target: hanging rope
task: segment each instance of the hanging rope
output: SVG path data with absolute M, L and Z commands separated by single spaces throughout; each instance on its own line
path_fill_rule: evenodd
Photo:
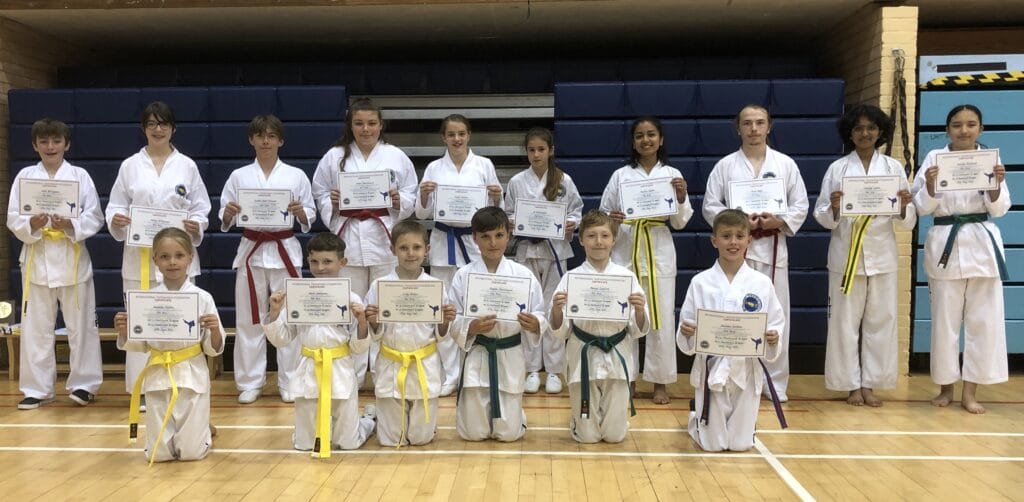
M 907 125 L 907 110 L 906 81 L 904 76 L 905 52 L 901 49 L 897 48 L 892 50 L 894 61 L 894 68 L 893 80 L 894 86 L 892 95 L 893 97 L 889 114 L 896 123 L 897 129 L 894 133 L 893 137 L 886 146 L 886 155 L 890 155 L 898 133 L 903 147 L 903 157 L 907 178 L 913 178 L 915 169 L 911 142 Z

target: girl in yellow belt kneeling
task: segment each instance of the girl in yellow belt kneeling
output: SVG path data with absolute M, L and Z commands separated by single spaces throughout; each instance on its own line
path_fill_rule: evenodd
M 455 308 L 452 304 L 428 305 L 439 323 L 380 323 L 382 316 L 378 305 L 380 281 L 440 281 L 423 271 L 422 264 L 429 250 L 427 231 L 421 224 L 413 220 L 405 220 L 395 225 L 391 233 L 392 251 L 399 263 L 393 272 L 373 282 L 367 294 L 366 316 L 374 340 L 381 343 L 380 354 L 375 363 L 375 392 L 378 417 L 378 440 L 382 446 L 421 445 L 429 443 L 436 433 L 437 406 L 444 375 L 436 344 L 445 339 L 450 322 L 455 319 Z
M 269 341 L 276 347 L 286 346 L 297 338 L 301 346 L 302 357 L 289 381 L 288 393 L 295 397 L 295 429 L 292 443 L 297 450 L 310 451 L 321 458 L 330 457 L 331 448 L 336 446 L 343 450 L 357 449 L 363 445 L 375 429 L 375 413 L 372 406 L 367 406 L 362 417 L 358 415 L 358 385 L 354 360 L 349 354 L 367 354 L 370 342 L 362 301 L 356 293 L 350 293 L 351 324 L 345 325 L 289 325 L 281 314 L 286 296 L 284 291 L 277 291 L 270 296 L 268 313 L 263 323 L 263 328 Z M 344 241 L 336 235 L 329 233 L 319 233 L 306 244 L 310 271 L 315 278 L 337 278 L 346 263 Z
M 145 393 L 147 401 L 146 442 L 145 453 L 150 462 L 176 460 L 199 460 L 206 456 L 212 444 L 212 428 L 210 424 L 210 375 L 204 354 L 214 356 L 223 352 L 223 328 L 212 296 L 188 280 L 189 266 L 194 258 L 191 237 L 179 228 L 166 228 L 157 233 L 153 241 L 152 253 L 154 262 L 164 279 L 163 283 L 151 289 L 152 292 L 198 293 L 200 315 L 197 323 L 200 330 L 200 343 L 176 341 L 151 342 L 127 340 L 128 315 L 124 311 L 115 315 L 115 326 L 118 332 L 117 347 L 126 351 L 149 352 L 148 363 L 134 383 L 129 418 L 132 441 L 137 429 L 141 392 Z

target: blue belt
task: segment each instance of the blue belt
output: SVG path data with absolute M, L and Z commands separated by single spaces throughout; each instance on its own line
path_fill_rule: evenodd
M 512 247 L 514 251 L 522 242 L 527 241 L 533 244 L 541 242 L 546 242 L 551 252 L 555 262 L 559 277 L 563 277 L 564 273 L 562 266 L 560 262 L 560 258 L 551 240 L 544 238 L 516 237 Z
M 473 230 L 469 227 L 455 227 L 447 225 L 443 223 L 435 222 L 434 225 L 435 229 L 445 232 L 447 237 L 448 264 L 454 266 L 457 264 L 455 252 L 455 244 L 457 243 L 466 264 L 469 264 L 471 261 L 464 243 L 461 237 L 467 235 L 471 235 Z

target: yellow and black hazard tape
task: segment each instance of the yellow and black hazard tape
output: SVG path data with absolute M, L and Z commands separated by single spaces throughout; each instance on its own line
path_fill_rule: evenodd
M 920 85 L 922 89 L 941 87 L 951 88 L 952 87 L 969 87 L 999 85 L 1024 85 L 1024 71 L 1011 71 L 1007 72 L 971 74 L 938 77 Z

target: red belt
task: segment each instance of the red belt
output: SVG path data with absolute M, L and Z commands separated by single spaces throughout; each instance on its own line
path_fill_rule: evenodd
M 287 269 L 291 277 L 301 277 L 295 268 L 291 261 L 282 241 L 289 238 L 293 237 L 294 233 L 292 230 L 286 230 L 274 232 L 266 232 L 247 229 L 243 229 L 243 237 L 251 240 L 255 243 L 253 247 L 246 257 L 245 264 L 249 291 L 252 322 L 254 326 L 260 324 L 259 311 L 256 294 L 255 284 L 250 265 L 251 258 L 261 245 L 268 242 L 276 242 L 279 254 Z
M 778 242 L 778 236 L 780 233 L 780 229 L 753 229 L 750 236 L 754 239 L 759 239 L 769 237 L 773 237 L 773 246 L 770 277 L 773 283 L 774 282 L 777 258 Z
M 346 210 L 339 211 L 339 215 L 347 218 L 339 230 L 337 236 L 342 237 L 347 226 L 353 219 L 361 221 L 371 219 L 376 220 L 384 230 L 387 236 L 388 241 L 390 242 L 390 231 L 388 227 L 380 217 L 389 216 L 389 210 L 384 208 L 378 209 Z

